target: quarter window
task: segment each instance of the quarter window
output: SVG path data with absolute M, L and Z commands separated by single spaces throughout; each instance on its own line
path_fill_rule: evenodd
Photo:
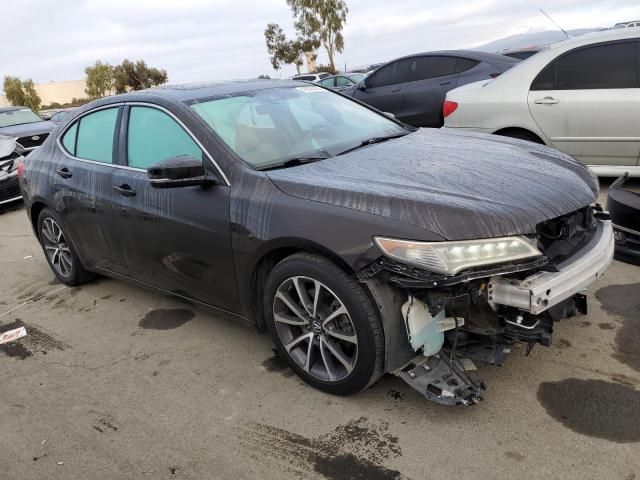
M 552 90 L 608 89 L 639 88 L 639 77 L 640 73 L 638 43 L 634 41 L 598 45 L 574 50 L 561 57 L 544 69 L 532 84 L 532 90 Z
M 461 73 L 471 69 L 472 68 L 476 66 L 479 62 L 476 60 L 469 59 L 465 58 L 457 58 L 456 61 L 456 67 L 455 72 L 457 73 Z
M 456 57 L 440 56 L 425 56 L 415 58 L 410 65 L 409 77 L 409 81 L 415 81 L 450 75 L 456 73 Z
M 195 142 L 177 122 L 165 113 L 155 108 L 134 106 L 130 108 L 128 131 L 127 152 L 128 166 L 145 169 L 163 160 L 177 156 L 187 155 L 202 161 L 202 151 Z
M 78 124 L 80 122 L 76 122 L 70 127 L 64 135 L 62 139 L 62 143 L 64 147 L 67 151 L 73 155 L 75 155 L 75 146 L 77 134 Z
M 113 153 L 114 135 L 118 112 L 118 107 L 115 107 L 97 111 L 84 116 L 70 127 L 65 133 L 62 139 L 62 143 L 65 149 L 71 154 L 79 158 L 106 163 L 113 163 Z

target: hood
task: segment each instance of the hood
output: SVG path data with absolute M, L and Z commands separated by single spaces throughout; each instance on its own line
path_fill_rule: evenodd
M 534 233 L 537 224 L 581 208 L 595 201 L 598 188 L 597 183 L 584 165 L 568 156 L 547 147 L 520 140 L 474 133 L 448 132 L 430 129 L 421 129 L 404 137 L 360 149 L 353 152 L 314 163 L 268 172 L 268 176 L 282 191 L 293 196 L 384 216 L 421 227 L 450 240 L 482 238 Z
M 15 137 L 23 137 L 29 135 L 34 135 L 50 133 L 57 125 L 49 121 L 43 121 L 41 122 L 37 122 L 17 125 L 2 127 L 0 129 L 0 134 Z

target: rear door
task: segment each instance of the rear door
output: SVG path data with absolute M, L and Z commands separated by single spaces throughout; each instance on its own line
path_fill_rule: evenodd
M 123 108 L 117 105 L 93 111 L 83 116 L 68 127 L 61 137 L 59 144 L 66 156 L 54 168 L 52 183 L 54 195 L 55 208 L 60 215 L 84 261 L 93 266 L 109 268 L 118 254 L 120 246 L 114 231 L 112 212 L 111 178 L 114 168 L 114 162 L 118 139 L 116 133 Z
M 640 48 L 637 40 L 625 40 L 581 47 L 567 52 L 548 65 L 533 82 L 528 97 L 528 103 L 531 114 L 544 134 L 556 148 L 575 157 L 589 165 L 636 165 L 640 154 Z
M 160 161 L 180 155 L 187 155 L 202 160 L 205 167 L 218 177 L 211 159 L 191 133 L 168 111 L 152 105 L 132 105 L 125 108 L 121 133 L 123 145 L 120 154 L 126 167 L 117 169 L 112 178 L 112 195 L 114 204 L 115 221 L 122 246 L 122 256 L 114 269 L 118 273 L 179 295 L 207 303 L 226 310 L 238 312 L 238 305 L 234 266 L 232 258 L 229 216 L 229 199 L 230 187 L 225 184 L 208 187 L 194 186 L 164 189 L 152 188 L 147 178 L 146 169 Z
M 401 120 L 416 126 L 429 127 L 439 127 L 443 126 L 442 107 L 447 92 L 458 85 L 458 74 L 456 70 L 457 58 L 450 56 L 420 56 L 413 59 L 409 66 L 408 81 L 404 88 L 404 110 Z
M 362 89 L 357 89 L 354 94 L 354 97 L 384 112 L 392 113 L 399 118 L 403 119 L 403 92 L 407 79 L 409 67 L 412 59 L 401 59 L 382 67 L 365 80 L 366 84 L 366 88 Z

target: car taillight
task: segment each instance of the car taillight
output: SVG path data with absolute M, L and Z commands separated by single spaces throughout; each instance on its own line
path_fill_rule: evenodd
M 458 107 L 458 103 L 453 101 L 445 100 L 444 104 L 443 105 L 443 117 L 445 118 L 452 114 Z
M 19 178 L 22 178 L 24 170 L 24 163 L 22 159 L 20 159 L 17 166 L 17 174 Z

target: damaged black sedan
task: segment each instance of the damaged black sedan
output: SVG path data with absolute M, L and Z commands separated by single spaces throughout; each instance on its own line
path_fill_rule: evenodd
M 482 397 L 485 387 L 467 373 L 478 362 L 499 364 L 516 343 L 550 345 L 554 321 L 586 311 L 585 288 L 604 273 L 612 259 L 614 240 L 611 222 L 596 202 L 598 183 L 585 166 L 567 156 L 537 144 L 506 138 L 410 128 L 365 105 L 318 86 L 290 81 L 257 81 L 151 89 L 103 99 L 74 111 L 45 143 L 25 160 L 21 180 L 27 211 L 51 269 L 61 281 L 74 286 L 98 273 L 159 289 L 212 308 L 220 315 L 247 320 L 270 332 L 279 352 L 305 382 L 332 394 L 352 394 L 370 386 L 386 372 L 398 375 L 429 399 L 446 404 L 472 404 Z

